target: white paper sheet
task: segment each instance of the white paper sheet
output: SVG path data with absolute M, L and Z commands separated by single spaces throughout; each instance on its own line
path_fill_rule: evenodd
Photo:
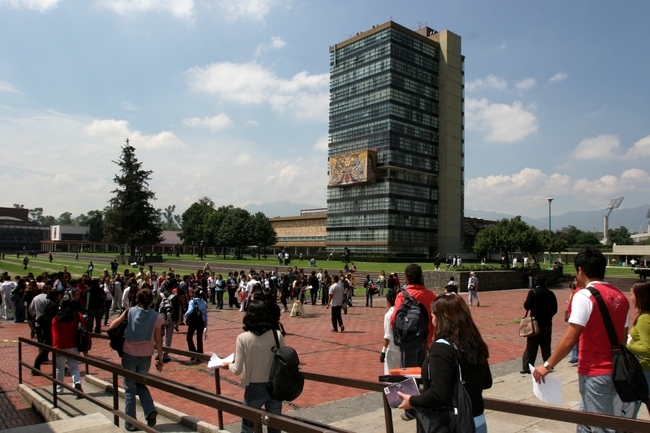
M 549 374 L 544 377 L 545 383 L 537 383 L 534 378 L 532 378 L 533 388 L 533 392 L 539 400 L 546 402 L 559 405 L 563 405 L 562 380 L 555 376 Z M 529 364 L 529 368 L 532 376 L 534 370 L 533 366 Z
M 217 356 L 217 355 L 213 353 L 208 363 L 207 367 L 212 370 L 217 369 L 222 367 L 225 361 L 226 362 L 230 363 L 234 362 L 234 353 L 231 354 L 227 357 L 222 359 Z

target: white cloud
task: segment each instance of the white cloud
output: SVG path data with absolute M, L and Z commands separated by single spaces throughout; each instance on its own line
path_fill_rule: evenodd
M 507 82 L 504 80 L 491 74 L 488 77 L 476 79 L 466 84 L 465 87 L 467 91 L 471 91 L 476 89 L 483 88 L 501 90 L 505 90 L 507 87 Z
M 282 113 L 288 111 L 298 118 L 328 120 L 329 88 L 329 74 L 323 74 L 311 75 L 305 71 L 300 72 L 289 79 L 277 77 L 274 72 L 254 62 L 239 64 L 227 62 L 214 63 L 204 67 L 196 67 L 187 71 L 189 87 L 195 91 L 214 95 L 221 100 L 241 104 L 269 104 L 274 111 Z
M 120 14 L 125 14 L 137 12 L 162 11 L 170 12 L 175 16 L 179 18 L 189 18 L 193 16 L 195 4 L 193 0 L 102 0 L 102 4 Z
M 187 146 L 175 135 L 167 130 L 154 135 L 147 135 L 143 134 L 139 131 L 133 131 L 129 129 L 129 122 L 124 120 L 117 120 L 113 119 L 101 120 L 96 119 L 86 126 L 83 130 L 89 136 L 98 138 L 108 143 L 120 143 L 128 138 L 131 145 L 137 148 L 151 149 L 168 148 L 183 148 Z
M 582 140 L 570 154 L 574 159 L 587 160 L 604 160 L 608 161 L 617 160 L 633 160 L 650 157 L 650 135 L 644 137 L 633 144 L 633 146 L 623 153 L 620 152 L 621 144 L 620 138 L 615 135 L 599 135 L 599 136 Z
M 286 42 L 280 37 L 275 36 L 272 37 L 270 42 L 263 43 L 259 45 L 255 51 L 255 56 L 258 56 L 272 49 L 278 49 L 282 48 L 286 46 Z
M 497 141 L 509 143 L 515 142 L 523 139 L 538 130 L 537 120 L 533 112 L 525 109 L 520 101 L 516 101 L 511 105 L 499 103 L 491 103 L 485 98 L 479 100 L 475 99 L 467 99 L 466 104 L 466 120 L 467 128 L 487 132 L 485 139 L 488 141 Z
M 328 135 L 321 135 L 316 142 L 312 147 L 314 150 L 321 151 L 328 151 L 329 147 L 328 145 L 329 143 L 329 139 Z
M 20 90 L 11 84 L 7 82 L 0 80 L 0 94 L 21 95 L 22 97 L 23 93 Z
M 565 81 L 568 77 L 568 73 L 561 71 L 560 71 L 548 80 L 552 83 L 556 82 L 560 82 Z
M 498 47 L 496 48 L 499 50 L 505 50 L 507 48 L 507 44 L 505 42 L 503 43 Z
M 196 117 L 182 120 L 186 126 L 190 126 L 194 127 L 201 126 L 210 128 L 213 131 L 215 131 L 229 127 L 232 125 L 232 121 L 227 115 L 222 113 L 215 116 L 211 117 L 206 116 L 202 118 Z
M 6 5 L 13 8 L 20 9 L 22 8 L 27 9 L 36 10 L 40 12 L 44 12 L 55 7 L 62 0 L 0 0 L 0 5 Z
M 600 135 L 594 138 L 587 138 L 581 141 L 576 147 L 571 154 L 572 158 L 585 160 L 594 159 L 609 159 L 616 158 L 620 145 L 620 139 L 614 135 Z
M 567 201 L 573 203 L 583 201 L 594 207 L 601 207 L 605 202 L 613 197 L 638 192 L 650 191 L 650 174 L 641 169 L 628 169 L 619 176 L 608 174 L 596 179 L 573 179 L 568 175 L 556 173 L 549 175 L 538 169 L 526 167 L 517 173 L 479 177 L 468 180 L 466 191 L 466 205 L 468 209 L 492 210 L 514 214 L 525 215 L 543 210 L 546 206 L 546 197 L 554 197 L 560 209 L 575 210 L 574 206 L 566 206 Z
M 627 151 L 625 157 L 628 159 L 635 159 L 650 156 L 650 134 L 634 143 L 633 147 Z
M 258 126 L 261 124 L 258 121 L 254 120 L 249 120 L 245 122 L 246 127 L 247 126 Z
M 122 101 L 121 105 L 119 106 L 123 109 L 129 111 L 138 111 L 138 107 L 135 105 L 126 101 Z
M 515 87 L 520 90 L 526 90 L 530 89 L 535 86 L 536 82 L 536 80 L 532 78 L 527 78 L 516 82 Z
M 218 5 L 227 19 L 234 20 L 245 20 L 249 19 L 253 21 L 262 21 L 266 15 L 270 12 L 272 0 L 218 0 Z

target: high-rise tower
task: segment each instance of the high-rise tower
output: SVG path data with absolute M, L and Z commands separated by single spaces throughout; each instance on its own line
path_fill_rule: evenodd
M 349 248 L 353 253 L 378 255 L 427 256 L 460 252 L 464 201 L 464 118 L 463 61 L 460 36 L 448 31 L 438 32 L 427 27 L 413 31 L 391 21 L 374 27 L 330 48 L 331 63 L 329 145 L 329 172 L 327 224 L 327 243 L 329 248 Z

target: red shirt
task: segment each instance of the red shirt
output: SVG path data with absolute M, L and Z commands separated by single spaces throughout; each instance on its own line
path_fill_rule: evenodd
M 610 341 L 596 300 L 587 288 L 576 291 L 572 299 L 569 323 L 574 323 L 584 327 L 579 340 L 579 355 L 578 373 L 585 376 L 598 376 L 612 373 L 612 357 Z M 625 329 L 628 325 L 629 302 L 626 296 L 616 287 L 604 282 L 593 282 L 587 285 L 592 286 L 599 291 L 608 309 L 618 338 L 621 343 L 626 341 Z
M 86 326 L 85 322 L 80 313 L 75 313 L 76 319 L 69 322 L 64 322 L 60 321 L 55 317 L 52 321 L 52 331 L 53 341 L 52 346 L 58 349 L 69 349 L 77 347 L 77 325 L 81 322 L 84 327 Z
M 421 285 L 410 285 L 406 287 L 407 292 L 420 303 L 424 305 L 428 313 L 428 328 L 429 332 L 427 336 L 427 345 L 429 345 L 433 342 L 434 330 L 432 319 L 431 305 L 436 298 L 436 296 L 434 292 Z M 393 327 L 399 306 L 403 303 L 404 295 L 400 289 L 396 298 L 393 313 L 391 317 L 391 327 Z

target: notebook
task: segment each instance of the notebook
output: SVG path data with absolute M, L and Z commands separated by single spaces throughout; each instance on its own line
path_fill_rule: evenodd
M 397 395 L 397 391 L 410 395 L 420 395 L 419 390 L 415 378 L 409 378 L 405 380 L 383 388 L 390 406 L 393 408 L 397 408 L 402 402 L 402 398 Z

